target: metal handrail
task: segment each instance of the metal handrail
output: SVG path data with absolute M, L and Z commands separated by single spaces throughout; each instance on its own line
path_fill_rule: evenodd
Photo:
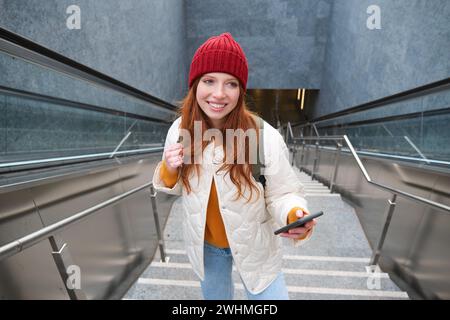
M 52 224 L 39 230 L 20 238 L 0 247 L 0 261 L 22 251 L 47 238 L 61 231 L 70 225 L 82 219 L 103 208 L 118 202 L 131 195 L 145 188 L 150 188 L 153 190 L 153 183 L 150 182 L 135 188 L 120 195 L 116 196 L 71 216 L 67 218 Z M 155 194 L 153 191 L 151 195 Z
M 423 198 L 394 188 L 373 181 L 362 162 L 350 140 L 346 134 L 342 136 L 338 136 L 316 137 L 311 137 L 293 138 L 296 140 L 344 140 L 349 148 L 352 155 L 357 163 L 359 168 L 363 174 L 368 183 L 375 185 L 381 188 L 389 191 L 395 193 L 402 195 L 408 198 L 428 205 L 447 212 L 450 213 L 450 206 Z
M 308 137 L 294 138 L 292 139 L 295 140 L 342 140 L 344 139 L 343 136 L 321 136 L 323 137 L 309 136 L 310 137 L 306 136 Z
M 314 123 L 315 124 L 325 121 L 341 118 L 341 117 L 362 112 L 376 108 L 380 106 L 386 105 L 405 100 L 419 96 L 424 95 L 437 90 L 441 90 L 450 88 L 450 76 L 448 78 L 417 87 L 401 92 L 375 100 L 342 110 L 334 113 L 330 113 L 326 115 L 319 117 L 313 120 L 310 124 Z M 300 122 L 292 125 L 294 127 L 305 125 Z
M 381 255 L 381 250 L 384 244 L 386 237 L 396 205 L 397 194 L 404 197 L 437 209 L 443 211 L 447 214 L 450 214 L 450 207 L 444 204 L 429 200 L 419 196 L 415 195 L 372 181 L 370 176 L 347 135 L 342 136 L 326 137 L 310 137 L 294 138 L 294 142 L 297 140 L 303 140 L 303 151 L 305 146 L 305 140 L 312 140 L 316 141 L 315 147 L 316 151 L 316 156 L 313 167 L 312 178 L 315 176 L 318 157 L 317 157 L 319 142 L 321 140 L 344 140 L 364 177 L 368 183 L 391 193 L 392 197 L 388 201 L 388 207 L 385 216 L 385 221 L 376 246 L 373 251 L 373 254 L 370 260 L 370 265 L 376 265 Z M 339 163 L 339 159 L 342 147 L 341 143 L 337 141 L 337 153 L 333 175 L 330 182 L 330 188 L 332 193 L 335 183 L 336 175 Z M 302 151 L 302 160 L 304 155 Z
M 294 139 L 294 137 L 292 127 L 298 127 L 302 128 L 308 126 L 314 127 L 313 128 L 317 136 L 319 137 L 320 135 L 318 132 L 317 128 L 314 123 L 309 123 L 301 125 L 297 124 L 291 124 L 291 122 L 289 120 L 287 123 L 280 126 L 280 127 L 282 130 L 285 126 L 286 127 L 286 131 L 288 132 L 292 139 Z M 288 138 L 288 137 L 287 133 L 286 136 L 286 142 Z
M 0 85 L 0 94 L 9 96 L 14 97 L 22 98 L 35 101 L 42 102 L 54 105 L 63 106 L 85 110 L 99 112 L 116 116 L 120 116 L 128 118 L 138 119 L 146 121 L 151 121 L 160 122 L 164 123 L 171 124 L 171 120 L 158 119 L 153 116 L 135 113 L 130 110 L 126 111 L 114 109 L 106 107 L 99 105 L 90 104 L 85 102 L 80 102 L 59 97 L 52 96 L 19 89 L 6 87 Z M 1 50 L 1 42 L 0 44 L 0 52 Z
M 57 162 L 62 161 L 67 161 L 72 160 L 70 161 L 84 160 L 92 158 L 103 157 L 108 160 L 112 155 L 123 155 L 137 153 L 152 153 L 161 151 L 165 148 L 161 147 L 148 148 L 142 149 L 125 150 L 123 151 L 109 152 L 94 154 L 90 154 L 74 156 L 63 157 L 42 159 L 34 160 L 27 160 L 9 163 L 0 163 L 0 168 L 6 168 L 27 165 L 44 164 Z
M 374 156 L 386 158 L 393 158 L 403 160 L 413 161 L 420 162 L 424 162 L 428 164 L 437 164 L 450 165 L 450 162 L 446 161 L 426 159 L 409 157 L 397 155 L 392 154 L 378 153 L 366 151 L 358 151 L 359 154 L 365 154 L 370 156 Z M 321 140 L 343 140 L 342 136 L 323 136 L 322 135 Z M 293 143 L 295 144 L 297 140 L 317 140 L 317 138 L 315 137 L 300 137 L 298 138 L 291 139 L 295 142 Z M 327 147 L 323 147 L 321 148 L 325 148 Z

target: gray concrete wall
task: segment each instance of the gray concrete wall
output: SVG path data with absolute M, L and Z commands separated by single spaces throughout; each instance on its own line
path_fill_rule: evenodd
M 446 78 L 450 76 L 450 61 L 449 57 L 450 47 L 450 2 L 446 0 L 395 0 L 347 0 L 333 2 L 329 33 L 320 92 L 315 108 L 311 114 L 312 118 L 343 110 L 364 103 Z M 440 93 L 433 99 L 425 98 L 401 103 L 402 112 L 405 113 L 449 106 L 450 96 L 448 92 Z M 369 15 L 366 11 L 371 4 L 379 5 L 381 12 L 381 29 L 369 30 L 366 26 L 366 21 Z M 397 109 L 397 105 L 379 115 L 389 115 Z
M 0 0 L 0 25 L 79 62 L 157 97 L 170 103 L 181 99 L 187 76 L 185 44 L 185 17 L 184 2 L 177 0 L 61 0 L 34 1 L 30 0 Z M 81 11 L 81 30 L 71 30 L 66 27 L 66 20 L 71 15 L 66 13 L 67 6 L 77 4 Z
M 181 99 L 186 91 L 189 64 L 196 48 L 210 36 L 230 31 L 243 47 L 250 63 L 249 88 L 284 89 L 303 87 L 321 89 L 316 105 L 309 115 L 309 119 L 334 112 L 444 78 L 450 76 L 448 55 L 450 51 L 449 32 L 450 1 L 442 0 L 429 1 L 421 0 L 380 0 L 376 2 L 381 8 L 381 30 L 370 30 L 366 27 L 367 7 L 376 3 L 370 0 L 350 0 L 342 1 L 320 0 L 184 0 L 126 0 L 79 0 L 75 2 L 81 7 L 82 30 L 69 30 L 66 26 L 66 9 L 74 1 L 64 0 L 49 0 L 37 2 L 30 0 L 0 0 L 0 25 L 29 38 L 87 65 L 171 103 Z M 23 78 L 16 69 L 9 72 L 11 76 L 7 80 L 33 89 L 44 88 L 48 91 L 59 92 L 66 98 L 71 98 L 59 89 L 58 82 L 47 82 L 45 87 Z M 447 104 L 450 95 L 440 93 L 435 105 L 441 107 Z M 413 102 L 417 106 L 430 108 L 428 101 Z M 402 108 L 408 113 L 411 105 L 408 101 Z
M 34 1 L 30 0 L 0 0 L 0 25 L 68 57 L 170 103 L 174 103 L 182 97 L 187 75 L 185 46 L 185 17 L 184 3 L 177 0 L 94 0 L 79 0 L 75 1 L 61 0 Z M 0 85 L 82 103 L 127 112 L 127 116 L 120 116 L 34 101 L 29 99 L 0 96 L 1 119 L 0 124 L 0 155 L 25 160 L 29 157 L 37 158 L 37 154 L 47 157 L 46 152 L 62 155 L 111 151 L 116 148 L 132 127 L 132 134 L 122 146 L 120 151 L 129 146 L 145 146 L 164 141 L 166 126 L 129 117 L 130 112 L 156 118 L 169 118 L 170 112 L 155 108 L 151 104 L 55 71 L 0 53 Z M 81 29 L 70 30 L 66 25 L 66 20 L 71 15 L 66 13 L 67 6 L 77 4 L 81 11 Z
M 246 54 L 249 64 L 249 88 L 270 89 L 294 89 L 302 87 L 313 88 L 319 88 L 326 45 L 331 0 L 207 0 L 186 0 L 187 34 L 187 55 L 190 62 L 194 53 L 198 46 L 211 36 L 217 35 L 224 32 L 230 32 L 243 48 Z

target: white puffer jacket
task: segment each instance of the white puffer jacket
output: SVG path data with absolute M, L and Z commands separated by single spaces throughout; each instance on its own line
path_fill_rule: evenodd
M 156 190 L 177 195 L 182 195 L 183 211 L 184 217 L 183 232 L 187 254 L 195 272 L 200 278 L 204 279 L 203 249 L 207 208 L 212 179 L 215 181 L 220 211 L 224 224 L 227 237 L 236 267 L 243 281 L 250 292 L 257 295 L 269 286 L 281 270 L 282 262 L 282 242 L 280 237 L 274 235 L 273 231 L 282 226 L 286 225 L 288 213 L 294 207 L 300 207 L 307 210 L 307 204 L 304 198 L 304 189 L 289 162 L 288 150 L 282 137 L 277 130 L 265 122 L 264 127 L 264 145 L 266 189 L 258 181 L 258 186 L 264 198 L 253 192 L 252 200 L 248 204 L 244 198 L 235 199 L 237 190 L 228 175 L 221 172 L 216 173 L 223 162 L 224 156 L 222 146 L 216 147 L 211 143 L 205 148 L 199 177 L 195 174 L 191 175 L 190 184 L 193 191 L 188 194 L 179 179 L 173 188 L 166 188 L 160 177 L 161 162 L 157 167 L 153 176 L 153 183 Z M 165 146 L 177 143 L 181 118 L 177 118 L 171 126 L 166 137 Z M 305 240 L 292 240 L 293 245 L 297 246 L 309 239 L 311 232 Z M 249 188 L 245 188 L 244 195 L 249 198 Z

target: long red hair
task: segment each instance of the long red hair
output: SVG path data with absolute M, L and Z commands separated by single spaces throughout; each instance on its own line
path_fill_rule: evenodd
M 237 193 L 236 200 L 245 196 L 243 192 L 248 186 L 250 189 L 250 196 L 247 202 L 251 200 L 254 190 L 260 196 L 260 191 L 252 178 L 251 164 L 249 164 L 249 148 L 248 137 L 246 137 L 245 143 L 238 146 L 237 139 L 233 139 L 234 146 L 233 159 L 227 159 L 227 139 L 223 138 L 223 149 L 225 156 L 224 164 L 218 170 L 225 170 L 226 174 L 230 174 L 230 179 L 237 188 Z M 180 128 L 189 131 L 191 137 L 194 137 L 194 121 L 201 121 L 202 127 L 202 133 L 213 127 L 208 117 L 198 105 L 196 97 L 196 92 L 200 77 L 193 82 L 193 83 L 186 96 L 181 102 L 178 112 L 181 117 L 181 124 Z M 245 101 L 245 93 L 240 83 L 240 93 L 236 107 L 227 115 L 225 123 L 221 131 L 224 138 L 227 129 L 241 129 L 245 132 L 248 129 L 255 129 L 257 138 L 259 141 L 259 129 L 253 117 L 254 113 L 248 110 Z M 181 181 L 189 194 L 192 190 L 188 178 L 195 168 L 197 175 L 200 175 L 200 165 L 194 162 L 195 148 L 200 148 L 191 142 L 190 151 L 185 152 L 184 156 L 191 157 L 189 162 L 182 165 L 181 170 Z M 238 163 L 237 158 L 238 152 L 245 152 L 245 164 Z M 203 154 L 203 151 L 211 141 L 202 141 L 200 154 Z

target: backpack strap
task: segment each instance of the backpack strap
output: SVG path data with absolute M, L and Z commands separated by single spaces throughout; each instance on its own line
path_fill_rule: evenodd
M 264 121 L 261 117 L 255 116 L 254 117 L 256 122 L 259 127 L 259 140 L 257 156 L 257 163 L 252 165 L 252 174 L 255 180 L 261 182 L 261 183 L 265 189 L 265 184 L 266 180 L 264 176 L 264 175 L 261 174 L 261 168 L 265 168 L 264 149 L 264 141 L 263 137 L 264 137 L 263 131 L 264 127 Z

